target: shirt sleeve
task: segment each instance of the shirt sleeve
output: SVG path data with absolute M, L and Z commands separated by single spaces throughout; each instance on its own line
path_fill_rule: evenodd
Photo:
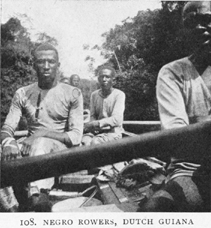
M 6 133 L 10 135 L 12 137 L 14 137 L 14 133 L 18 126 L 20 119 L 22 115 L 22 100 L 21 96 L 22 94 L 20 89 L 18 90 L 17 90 L 12 100 L 10 108 L 8 114 L 4 123 L 1 131 L 2 133 Z
M 99 119 L 100 127 L 101 128 L 108 126 L 112 127 L 121 126 L 123 122 L 125 106 L 125 95 L 122 91 L 121 93 L 118 93 L 115 100 L 113 101 L 115 102 L 113 106 L 113 110 L 111 116 L 111 117 L 104 118 L 100 120 Z
M 80 144 L 82 138 L 83 128 L 83 97 L 81 91 L 78 89 L 74 89 L 73 93 L 75 93 L 72 104 L 71 103 L 70 108 L 68 122 L 68 129 L 67 133 L 73 145 L 77 145 Z
M 182 92 L 182 88 L 177 75 L 176 76 L 174 72 L 167 68 L 163 68 L 159 73 L 157 81 L 156 95 L 157 97 L 159 112 L 161 123 L 162 128 L 166 129 L 175 128 L 181 127 L 189 125 L 189 121 L 188 116 L 186 110 L 184 99 Z

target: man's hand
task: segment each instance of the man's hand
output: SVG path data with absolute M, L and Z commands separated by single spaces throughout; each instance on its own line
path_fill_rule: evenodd
M 19 154 L 19 149 L 17 143 L 15 139 L 11 137 L 7 137 L 9 138 L 5 138 L 2 142 L 2 159 L 5 160 L 12 160 L 17 158 L 18 155 L 19 157 L 20 152 Z
M 21 155 L 24 156 L 28 156 L 30 152 L 32 146 L 34 142 L 34 140 L 40 137 L 45 137 L 49 131 L 47 130 L 39 130 L 34 133 L 34 134 L 27 138 L 22 142 Z
M 20 150 L 22 156 L 24 157 L 29 155 L 31 148 L 33 143 L 36 138 L 33 134 L 32 136 L 31 136 L 27 138 L 22 142 L 22 146 L 21 151 Z
M 100 129 L 100 125 L 99 121 L 93 121 L 86 123 L 84 126 L 84 131 L 85 133 L 90 132 L 99 131 Z

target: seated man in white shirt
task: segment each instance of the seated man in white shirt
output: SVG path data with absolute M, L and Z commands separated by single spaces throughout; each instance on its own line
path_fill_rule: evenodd
M 83 100 L 81 92 L 79 89 L 63 83 L 58 83 L 58 78 L 59 58 L 57 50 L 52 45 L 45 43 L 37 47 L 34 52 L 34 68 L 37 74 L 38 82 L 19 88 L 14 95 L 10 109 L 3 126 L 1 132 L 2 151 L 3 159 L 8 159 L 16 157 L 20 152 L 22 156 L 36 156 L 58 151 L 75 146 L 80 144 L 82 136 L 83 126 Z M 54 184 L 54 178 L 47 178 L 49 179 L 40 180 L 29 184 L 29 194 L 32 206 L 31 210 L 42 210 L 41 208 L 36 209 L 42 195 L 40 191 L 43 189 L 50 189 Z M 27 138 L 22 143 L 22 147 L 20 151 L 14 138 L 14 133 L 22 115 L 25 115 L 27 119 L 29 134 Z
M 85 135 L 83 136 L 82 143 L 84 145 L 94 145 L 115 140 L 122 138 L 123 127 L 122 129 L 124 111 L 125 107 L 125 93 L 117 89 L 113 88 L 113 82 L 116 73 L 113 67 L 108 66 L 104 66 L 99 69 L 98 74 L 98 80 L 100 85 L 100 89 L 95 91 L 91 94 L 90 109 L 90 122 L 86 123 L 84 129 Z

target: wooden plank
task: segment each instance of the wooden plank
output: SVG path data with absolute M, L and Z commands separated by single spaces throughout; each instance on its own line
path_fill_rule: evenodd
M 128 198 L 124 195 L 120 188 L 118 188 L 116 187 L 116 183 L 112 182 L 110 182 L 108 183 L 110 187 L 117 199 L 118 199 L 119 203 L 128 202 L 129 202 Z
M 119 204 L 119 200 L 118 199 L 110 187 L 111 186 L 107 183 L 103 183 L 99 181 L 97 181 L 98 186 L 100 190 L 100 194 L 104 204 L 117 204 L 115 205 Z

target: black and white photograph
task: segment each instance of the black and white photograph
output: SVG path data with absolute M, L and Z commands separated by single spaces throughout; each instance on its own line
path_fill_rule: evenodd
M 211 1 L 112 0 L 0 0 L 1 24 L 1 57 L 0 61 L 1 73 L 0 85 L 1 90 L 0 169 L 0 228 L 21 227 L 75 227 L 115 227 L 119 228 L 142 227 L 210 227 L 211 197 L 211 31 Z

